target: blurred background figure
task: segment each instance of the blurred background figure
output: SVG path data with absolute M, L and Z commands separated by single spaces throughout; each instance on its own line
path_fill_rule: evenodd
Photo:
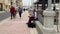
M 20 8 L 19 6 L 18 10 L 20 18 L 21 18 L 22 10 L 21 6 Z
M 25 11 L 25 7 L 23 10 Z
M 10 10 L 11 16 L 11 20 L 13 16 L 14 19 L 16 15 L 16 12 L 15 7 L 11 6 Z

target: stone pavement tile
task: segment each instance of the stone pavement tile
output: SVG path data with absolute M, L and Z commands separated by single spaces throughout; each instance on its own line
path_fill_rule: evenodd
M 30 33 L 33 34 L 38 34 L 37 30 L 35 29 L 37 28 L 30 28 Z
M 28 31 L 30 31 L 26 26 L 25 24 L 16 24 L 18 25 L 14 24 L 12 26 L 8 26 L 4 27 L 5 26 L 0 27 L 0 34 L 6 33 L 7 34 L 11 34 L 9 33 L 14 34 L 12 33 L 16 34 L 20 33 L 18 34 L 25 33 L 23 34 L 27 33 L 26 34 L 31 32 Z
M 0 34 L 30 34 L 30 29 L 28 28 L 26 24 L 28 21 L 28 12 L 26 10 L 26 12 L 22 14 L 22 18 L 20 20 L 18 16 L 20 15 L 17 15 L 15 19 L 10 20 L 10 18 L 7 19 L 2 22 L 3 24 L 0 25 Z
M 57 25 L 54 25 L 54 30 L 57 32 Z M 59 32 L 58 33 L 60 33 L 60 25 L 58 25 L 58 30 Z

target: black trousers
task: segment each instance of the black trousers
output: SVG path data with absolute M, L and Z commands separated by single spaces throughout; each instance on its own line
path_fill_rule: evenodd
M 21 12 L 19 12 L 19 16 L 21 17 Z
M 13 12 L 12 14 L 11 12 L 11 19 L 15 17 Z

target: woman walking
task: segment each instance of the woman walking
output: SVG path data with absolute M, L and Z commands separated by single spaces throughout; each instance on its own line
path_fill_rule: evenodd
M 11 17 L 12 20 L 12 17 L 15 18 L 15 12 L 16 14 L 15 9 L 12 5 L 11 7 L 10 9 Z

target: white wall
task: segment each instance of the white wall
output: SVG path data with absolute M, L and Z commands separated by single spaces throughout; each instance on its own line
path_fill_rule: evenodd
M 22 0 L 23 4 L 23 6 L 31 6 L 34 2 L 34 0 Z M 35 0 L 35 1 L 36 1 L 37 0 Z

